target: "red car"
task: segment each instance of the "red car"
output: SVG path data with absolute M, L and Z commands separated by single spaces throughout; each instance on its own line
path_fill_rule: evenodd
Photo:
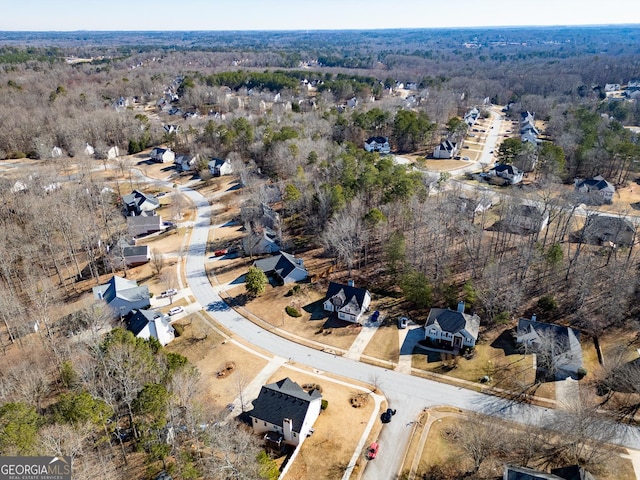
M 218 257 L 219 256 L 223 256 L 227 254 L 228 252 L 228 250 L 226 249 L 222 249 L 214 251 L 214 256 Z
M 367 459 L 371 460 L 376 458 L 378 451 L 379 447 L 379 443 L 373 442 L 368 448 L 366 454 Z

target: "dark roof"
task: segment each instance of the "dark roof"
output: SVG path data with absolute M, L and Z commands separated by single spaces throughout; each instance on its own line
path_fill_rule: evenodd
M 554 324 L 540 322 L 528 319 L 520 318 L 518 322 L 517 331 L 517 337 L 523 341 L 527 340 L 531 341 L 535 344 L 540 335 L 552 335 L 555 340 L 555 344 L 557 348 L 555 351 L 556 356 L 561 354 L 570 353 L 574 362 L 582 363 L 582 352 L 579 340 L 580 334 L 579 332 L 571 328 Z
M 291 273 L 297 269 L 302 269 L 306 272 L 301 260 L 285 252 L 280 252 L 280 253 L 271 257 L 255 261 L 254 266 L 266 273 L 275 272 L 286 284 L 287 278 Z
M 127 319 L 127 329 L 131 331 L 136 336 L 153 320 L 162 316 L 162 314 L 156 311 L 152 310 L 147 310 L 143 309 L 137 310 L 133 309 L 130 313 Z
M 367 139 L 365 143 L 370 144 L 373 142 L 377 143 L 378 144 L 383 144 L 388 142 L 388 139 L 385 137 L 379 136 L 375 136 Z
M 589 215 L 582 231 L 582 242 L 594 244 L 602 244 L 608 242 L 618 245 L 630 246 L 634 241 L 635 235 L 635 226 L 628 220 L 621 217 L 615 217 L 603 215 Z
M 138 209 L 145 201 L 150 203 L 156 207 L 160 205 L 159 201 L 156 197 L 144 194 L 145 193 L 135 190 L 129 194 L 122 196 L 122 200 L 127 206 Z
M 565 480 L 560 477 L 549 473 L 543 472 L 526 467 L 505 465 L 505 471 L 506 475 L 503 477 L 507 480 Z
M 357 304 L 360 309 L 368 292 L 366 289 L 358 288 L 351 286 L 330 282 L 326 296 L 326 300 L 332 300 L 333 304 L 339 309 L 348 304 L 358 303 Z
M 583 187 L 586 187 L 588 191 L 599 191 L 604 190 L 612 192 L 615 192 L 615 187 L 609 182 L 605 180 L 602 176 L 599 175 L 594 177 L 585 179 L 580 181 L 576 182 L 576 189 L 579 189 Z
M 470 334 L 477 338 L 480 322 L 480 318 L 476 315 L 466 314 L 455 310 L 438 308 L 432 308 L 429 313 L 425 328 L 433 324 L 438 324 L 442 330 L 454 334 L 459 332 L 464 329 Z
M 310 402 L 323 397 L 316 389 L 308 392 L 304 390 L 296 383 L 291 380 L 287 377 L 275 383 L 263 386 L 258 397 L 253 403 L 254 409 L 249 412 L 251 416 L 258 419 L 275 425 L 282 426 L 285 418 L 292 420 L 292 427 L 293 431 L 299 433 L 307 413 L 308 407 Z
M 218 167 L 218 168 L 225 164 L 227 161 L 226 159 L 214 158 L 213 157 L 209 163 L 210 167 L 211 166 L 214 168 Z
M 588 471 L 581 467 L 577 465 L 565 467 L 553 469 L 552 468 L 551 472 L 565 480 L 596 480 L 596 478 Z
M 521 172 L 518 168 L 508 164 L 498 164 L 491 169 L 494 170 L 498 173 L 506 172 L 511 175 L 515 175 L 521 173 Z
M 452 142 L 451 141 L 447 139 L 439 144 L 438 147 L 441 150 L 451 151 L 455 150 L 456 146 L 456 143 Z
M 122 248 L 122 253 L 124 257 L 136 256 L 147 255 L 149 249 L 149 245 L 143 245 L 141 246 L 130 246 Z

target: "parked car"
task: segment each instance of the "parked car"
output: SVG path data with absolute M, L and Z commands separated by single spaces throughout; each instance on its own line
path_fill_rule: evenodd
M 470 157 L 466 156 L 462 157 L 462 160 L 467 161 L 471 160 L 470 159 Z
M 170 297 L 175 295 L 178 293 L 177 289 L 171 288 L 173 289 L 164 290 L 166 291 L 161 292 L 159 297 L 162 298 Z
M 221 249 L 214 251 L 214 256 L 217 257 L 226 255 L 228 253 L 228 249 L 224 248 L 225 249 Z
M 398 318 L 398 327 L 399 329 L 403 329 L 407 328 L 408 320 L 408 318 L 403 316 Z
M 367 459 L 371 460 L 376 458 L 378 451 L 379 447 L 379 443 L 373 442 L 368 448 L 366 454 Z
M 371 317 L 371 321 L 374 322 L 378 320 L 380 313 L 381 312 L 377 311 L 378 310 L 374 311 Z
M 388 423 L 392 420 L 392 416 L 396 414 L 396 410 L 394 410 L 390 408 L 389 408 L 384 412 L 382 413 L 381 418 L 382 423 Z
M 171 308 L 168 313 L 171 316 L 178 314 L 184 311 L 184 308 L 180 306 L 178 306 Z

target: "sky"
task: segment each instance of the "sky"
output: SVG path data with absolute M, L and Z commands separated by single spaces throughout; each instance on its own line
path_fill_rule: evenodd
M 297 30 L 419 28 L 497 26 L 640 24 L 640 2 L 636 0 L 619 0 L 609 3 L 602 0 L 543 0 L 527 1 L 505 0 L 290 0 L 25 0 L 1 0 L 0 31 L 142 30 Z

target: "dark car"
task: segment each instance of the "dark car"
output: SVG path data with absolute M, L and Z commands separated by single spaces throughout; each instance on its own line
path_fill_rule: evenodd
M 376 322 L 378 320 L 380 313 L 381 312 L 377 311 L 378 310 L 374 311 L 371 317 L 371 321 L 374 322 Z
M 394 410 L 390 408 L 389 408 L 384 412 L 382 413 L 381 418 L 382 423 L 388 423 L 392 420 L 392 416 L 396 414 L 396 410 Z

